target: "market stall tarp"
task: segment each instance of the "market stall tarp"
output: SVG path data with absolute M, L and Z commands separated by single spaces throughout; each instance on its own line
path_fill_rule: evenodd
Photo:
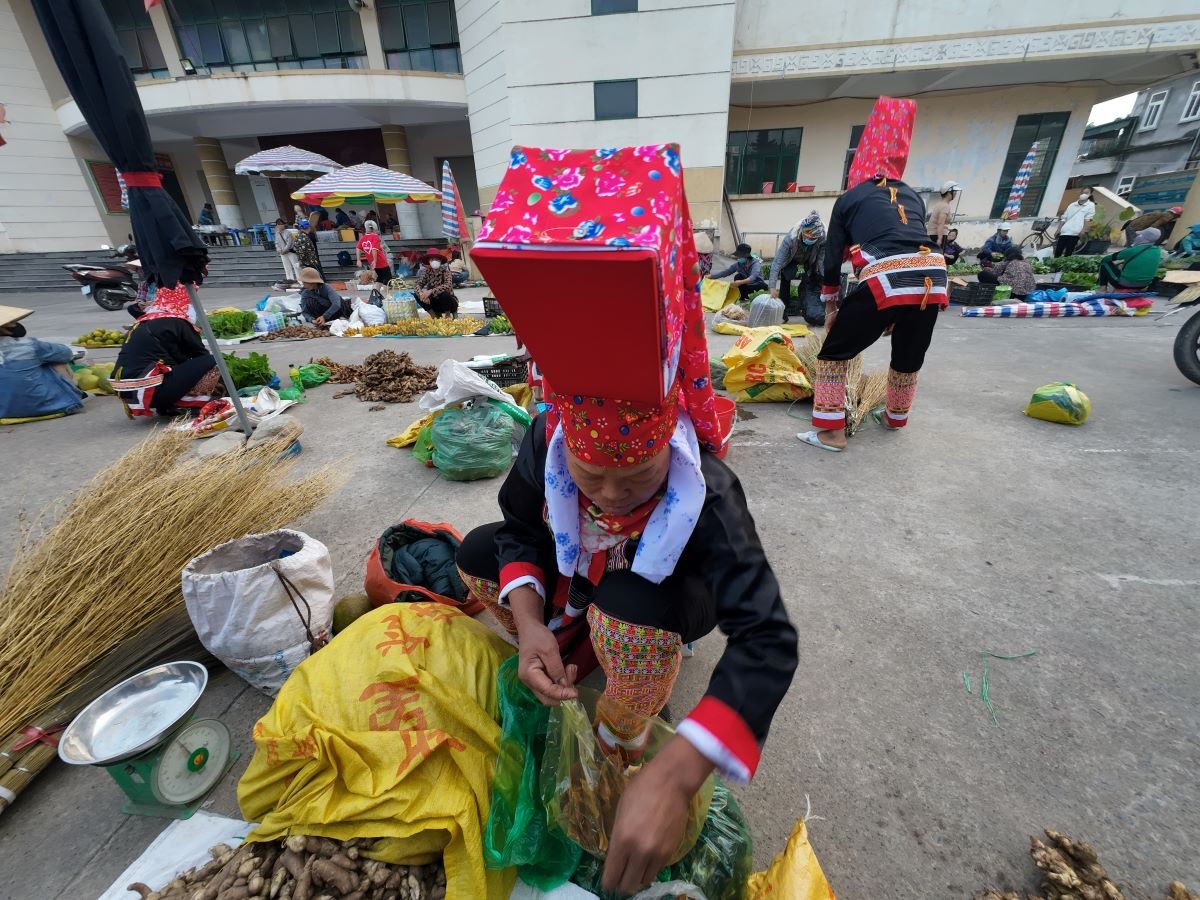
M 339 163 L 320 154 L 289 145 L 260 151 L 238 162 L 235 167 L 235 175 L 258 175 L 266 177 L 288 177 L 296 174 L 329 173 L 343 168 Z
M 321 176 L 292 194 L 292 198 L 314 206 L 332 208 L 344 205 L 364 205 L 431 202 L 441 201 L 441 194 L 436 189 L 408 175 L 370 164 L 363 163 L 334 171 Z
M 424 864 L 444 856 L 448 900 L 497 900 L 509 896 L 515 872 L 484 869 L 481 829 L 487 817 L 499 741 L 497 671 L 514 649 L 485 626 L 447 606 L 435 603 L 387 604 L 362 617 L 294 671 L 269 711 L 254 727 L 255 755 L 239 785 L 238 796 L 244 818 L 261 823 L 249 840 L 275 840 L 296 832 L 346 840 L 356 837 L 379 837 L 372 855 L 396 864 Z
M 1082 317 L 1133 316 L 1143 314 L 1152 306 L 1153 300 L 1145 296 L 1120 299 L 1109 297 L 1088 297 L 1077 300 L 1056 302 L 1026 302 L 976 307 L 964 307 L 961 314 L 965 317 L 1020 318 L 1059 318 Z

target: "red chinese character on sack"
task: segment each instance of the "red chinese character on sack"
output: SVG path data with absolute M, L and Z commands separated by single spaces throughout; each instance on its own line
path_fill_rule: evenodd
M 292 758 L 302 758 L 315 759 L 317 755 L 315 738 L 310 735 L 303 738 L 293 739 L 294 747 Z
M 427 618 L 441 621 L 463 615 L 457 610 L 444 604 L 431 602 L 410 604 L 407 608 L 412 614 L 422 618 Z
M 420 680 L 416 675 L 398 681 L 374 683 L 368 686 L 359 697 L 360 702 L 374 699 L 376 706 L 368 721 L 369 730 L 375 731 L 412 729 L 420 731 L 427 727 L 425 716 L 419 705 L 420 693 L 416 688 Z
M 438 746 L 445 743 L 453 750 L 461 751 L 466 749 L 465 744 L 441 731 L 428 732 L 424 731 L 412 731 L 399 734 L 404 747 L 405 753 L 397 769 L 397 777 L 404 775 L 414 763 L 427 756 Z M 431 745 L 430 734 L 442 739 Z
M 406 655 L 417 649 L 423 649 L 429 646 L 429 639 L 421 636 L 409 635 L 404 631 L 401 617 L 396 615 L 386 617 L 383 621 L 386 626 L 385 630 L 388 640 L 382 641 L 376 645 L 376 649 L 385 657 L 391 648 L 399 646 L 402 652 Z
M 279 764 L 280 758 L 277 738 L 269 738 L 265 745 L 265 751 L 268 765 L 274 766 Z

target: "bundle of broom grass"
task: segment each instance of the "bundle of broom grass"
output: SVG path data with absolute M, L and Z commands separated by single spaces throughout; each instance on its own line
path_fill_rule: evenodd
M 850 361 L 846 382 L 846 430 L 848 435 L 852 435 L 858 431 L 869 414 L 883 403 L 886 395 L 887 373 L 883 370 L 865 371 L 861 353 Z M 809 333 L 803 342 L 796 346 L 796 354 L 812 383 L 815 379 L 817 357 L 823 344 L 824 337 Z
M 285 526 L 315 508 L 340 485 L 340 477 L 328 469 L 298 480 L 290 477 L 294 461 L 279 459 L 300 428 L 280 429 L 252 447 L 202 459 L 185 456 L 191 437 L 174 431 L 157 432 L 100 473 L 71 500 L 56 503 L 25 531 L 0 594 L 0 737 L 0 785 L 15 793 L 54 757 L 53 735 L 106 688 L 157 662 L 200 655 L 201 649 L 183 604 L 180 573 L 192 558 L 227 540 Z M 28 744 L 30 728 L 49 736 Z

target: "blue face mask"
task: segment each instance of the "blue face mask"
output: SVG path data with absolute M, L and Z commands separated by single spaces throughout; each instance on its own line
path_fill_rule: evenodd
M 802 238 L 802 242 L 806 245 L 810 246 L 816 243 L 816 238 Z

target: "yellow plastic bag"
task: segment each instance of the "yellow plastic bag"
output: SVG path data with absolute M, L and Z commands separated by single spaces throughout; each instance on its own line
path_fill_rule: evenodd
M 1065 382 L 1057 382 L 1038 387 L 1024 411 L 1027 416 L 1061 424 L 1080 425 L 1086 421 L 1091 411 L 1091 403 L 1089 398 L 1073 384 Z
M 388 445 L 397 448 L 404 448 L 415 443 L 422 428 L 432 424 L 433 420 L 439 416 L 444 410 L 436 410 L 412 422 L 402 433 L 391 438 L 386 441 Z
M 731 302 L 736 302 L 740 295 L 737 287 L 731 283 L 706 277 L 701 282 L 701 298 L 704 309 L 713 312 L 718 311 Z
M 447 873 L 447 900 L 499 900 L 510 896 L 515 870 L 487 871 L 483 861 L 482 828 L 487 816 L 499 740 L 497 669 L 515 650 L 484 625 L 447 606 L 434 603 L 387 604 L 361 617 L 296 669 L 254 731 L 256 752 L 237 789 L 243 817 L 261 823 L 249 840 L 274 840 L 296 833 L 346 840 L 356 837 L 378 837 L 373 855 L 395 864 L 426 864 L 442 856 Z
M 724 380 L 726 390 L 735 393 L 734 402 L 756 402 L 789 401 L 810 397 L 813 391 L 804 369 L 794 350 L 794 346 L 781 325 L 747 329 L 722 359 L 728 370 Z
M 808 838 L 804 819 L 799 819 L 784 850 L 774 858 L 766 870 L 752 874 L 748 879 L 745 900 L 826 900 L 835 900 L 835 895 L 823 872 Z

